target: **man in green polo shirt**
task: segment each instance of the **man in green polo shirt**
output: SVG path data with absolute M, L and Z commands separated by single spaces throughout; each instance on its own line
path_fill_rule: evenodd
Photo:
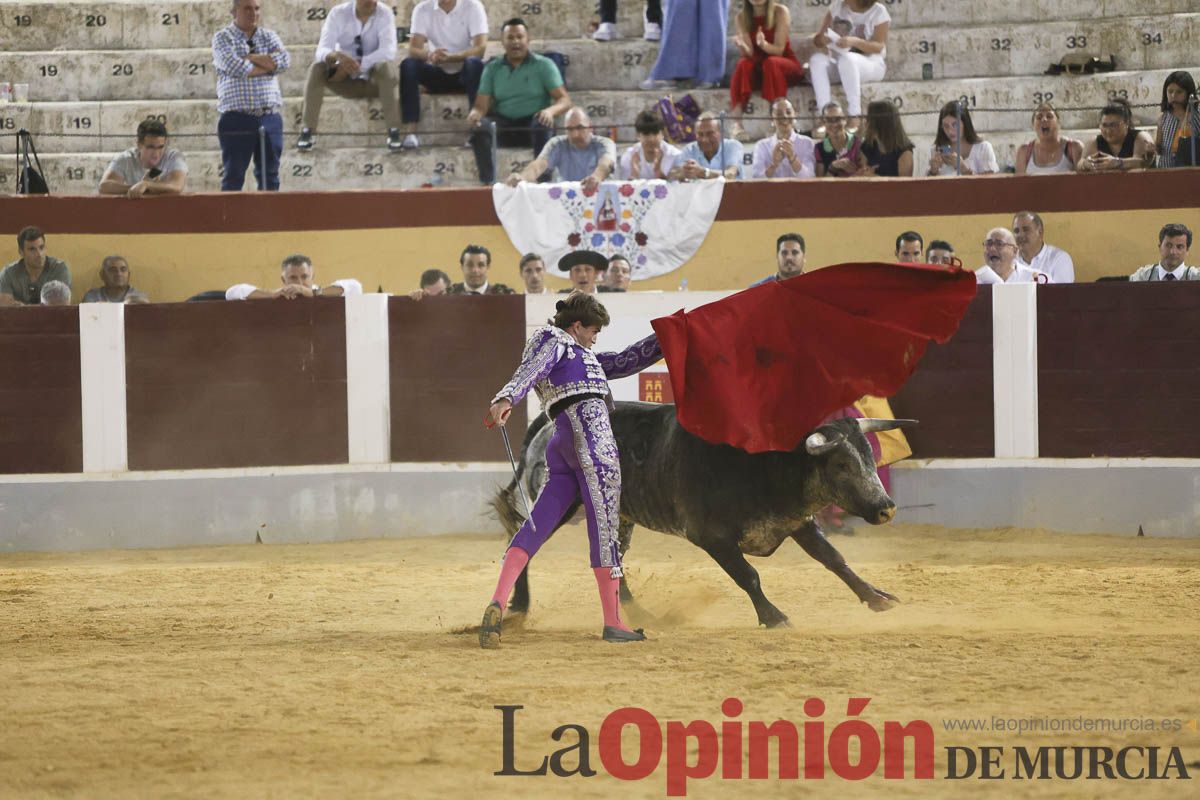
M 505 22 L 501 30 L 505 53 L 504 57 L 492 59 L 484 68 L 474 107 L 468 116 L 468 123 L 473 129 L 471 140 L 481 181 L 485 186 L 495 181 L 495 167 L 490 131 L 480 123 L 486 118 L 497 126 L 497 144 L 501 147 L 531 146 L 535 157 L 542 149 L 551 136 L 555 116 L 568 110 L 572 104 L 557 68 L 551 60 L 530 51 L 527 26 L 521 18 L 514 18 Z
M 41 289 L 49 281 L 60 281 L 70 287 L 71 280 L 67 263 L 46 255 L 45 234 L 38 228 L 28 225 L 17 234 L 18 248 L 21 258 L 6 266 L 0 273 L 0 306 L 37 305 L 41 303 Z

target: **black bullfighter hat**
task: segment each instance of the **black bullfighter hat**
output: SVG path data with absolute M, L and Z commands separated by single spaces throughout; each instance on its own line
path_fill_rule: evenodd
M 608 264 L 608 259 L 601 253 L 591 250 L 579 250 L 568 253 L 559 259 L 557 267 L 560 271 L 569 272 L 572 267 L 578 265 L 591 265 L 598 271 L 606 271 Z

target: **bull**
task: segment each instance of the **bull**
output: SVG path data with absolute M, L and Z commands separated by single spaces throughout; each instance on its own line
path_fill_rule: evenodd
M 770 556 L 789 537 L 847 584 L 859 600 L 875 611 L 885 611 L 900 599 L 868 583 L 853 572 L 813 519 L 814 513 L 833 503 L 874 525 L 890 522 L 896 506 L 880 482 L 866 433 L 914 425 L 916 421 L 843 418 L 821 425 L 793 451 L 752 454 L 732 446 L 709 443 L 688 432 L 677 422 L 674 405 L 619 401 L 612 415 L 612 425 L 619 449 L 622 475 L 619 544 L 622 555 L 628 550 L 634 525 L 687 539 L 710 555 L 750 598 L 761 626 L 789 626 L 788 618 L 764 596 L 758 574 L 744 556 Z M 535 498 L 548 478 L 544 451 L 554 429 L 543 414 L 528 427 L 514 479 L 493 498 L 493 507 L 511 539 L 525 520 L 516 486 L 520 480 L 529 498 Z M 527 612 L 530 601 L 527 570 L 518 579 L 509 608 L 514 613 Z M 621 580 L 621 601 L 633 600 L 625 578 Z M 571 519 L 579 508 L 578 500 L 554 529 Z

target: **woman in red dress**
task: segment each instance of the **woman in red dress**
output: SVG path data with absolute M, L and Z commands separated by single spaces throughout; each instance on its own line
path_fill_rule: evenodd
M 773 0 L 743 0 L 743 6 L 736 18 L 737 31 L 734 40 L 742 55 L 735 67 L 730 83 L 732 130 L 733 137 L 744 141 L 746 136 L 741 123 L 746 105 L 755 90 L 759 89 L 768 106 L 776 100 L 787 95 L 788 86 L 797 84 L 804 75 L 804 69 L 790 46 L 790 14 L 787 7 Z

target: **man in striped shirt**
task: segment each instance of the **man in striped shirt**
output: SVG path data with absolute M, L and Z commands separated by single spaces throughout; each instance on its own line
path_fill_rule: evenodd
M 241 191 L 247 169 L 252 159 L 259 190 L 279 191 L 279 161 L 283 146 L 282 99 L 277 74 L 290 67 L 290 57 L 278 35 L 273 31 L 259 27 L 261 0 L 232 0 L 232 23 L 213 36 L 213 61 L 216 69 L 219 119 L 218 133 L 223 163 L 222 191 Z

